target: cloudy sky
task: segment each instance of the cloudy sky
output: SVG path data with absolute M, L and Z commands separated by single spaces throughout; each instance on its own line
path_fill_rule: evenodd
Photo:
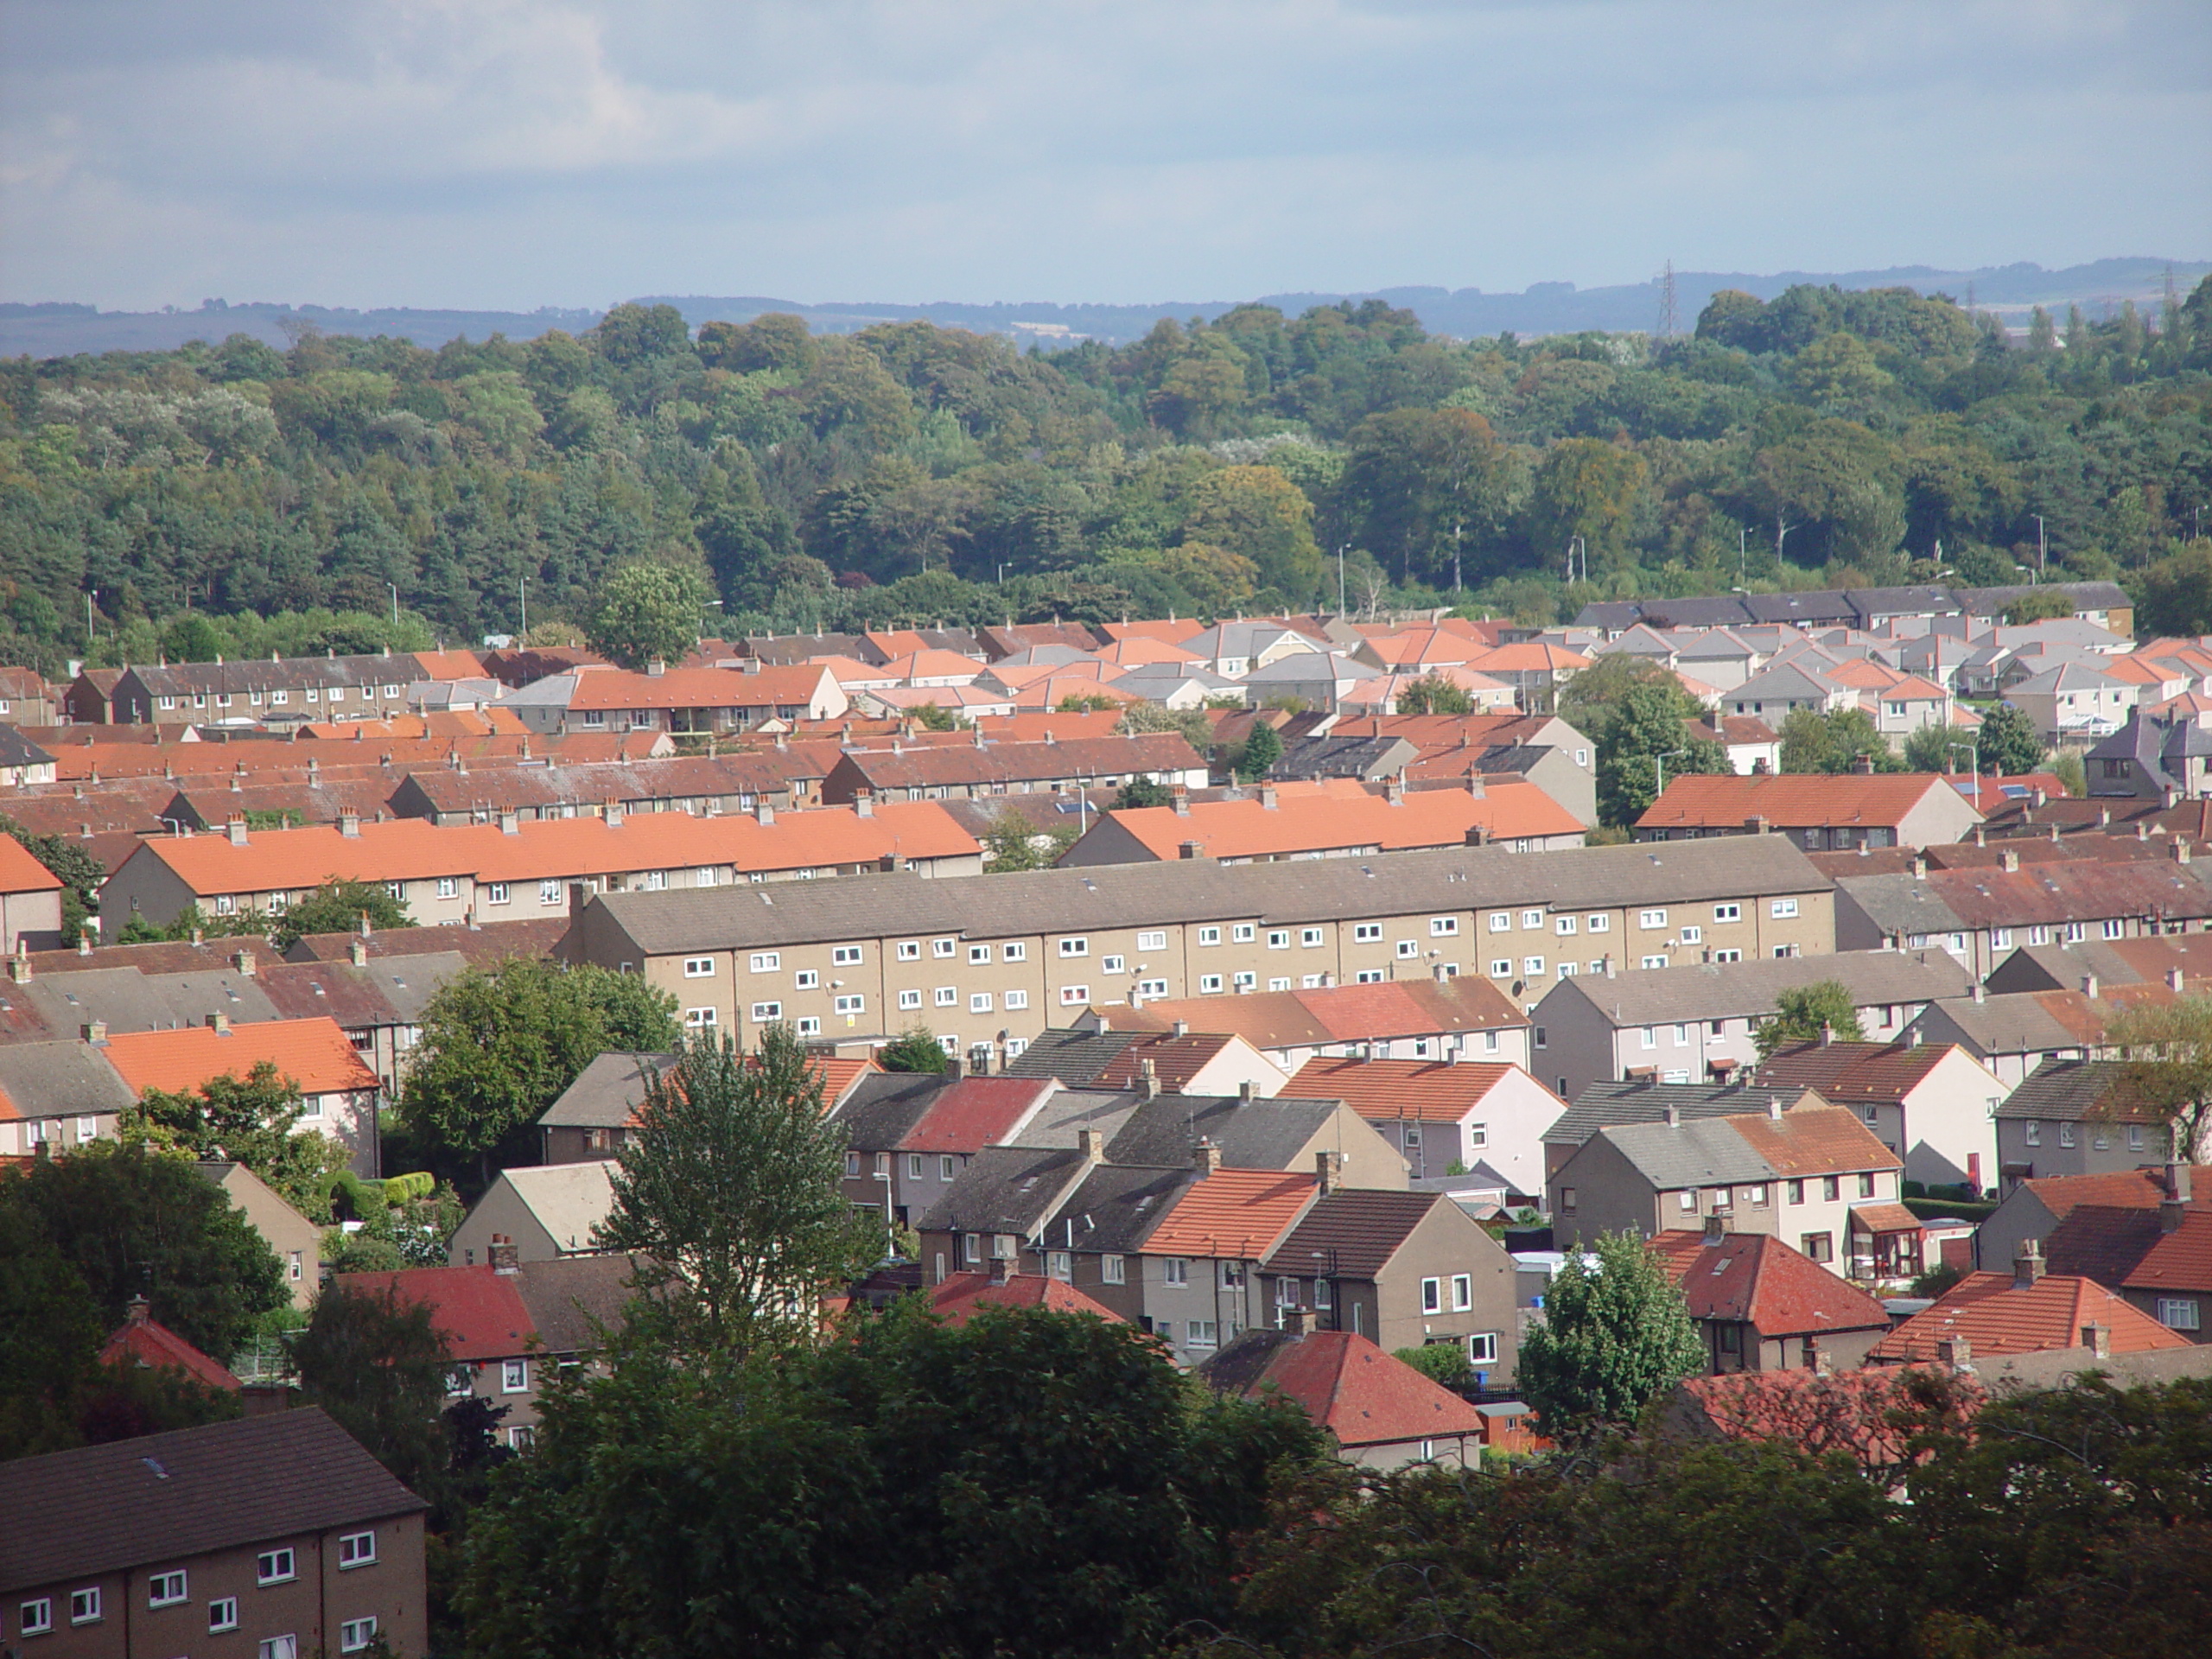
M 2212 255 L 2212 3 L 2205 0 L 0 0 L 0 299 L 68 299 L 138 308 L 219 296 L 354 305 L 595 306 L 638 293 L 766 294 L 804 300 L 1205 300 L 1283 290 L 1643 281 L 1661 267 L 1761 271 Z

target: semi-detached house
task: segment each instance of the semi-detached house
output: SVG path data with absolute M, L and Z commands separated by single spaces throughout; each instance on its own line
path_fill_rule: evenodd
M 763 805 L 753 813 L 699 818 L 676 812 L 527 820 L 508 812 L 497 823 L 438 826 L 422 819 L 343 820 L 337 825 L 255 832 L 235 822 L 224 836 L 165 837 L 144 841 L 102 888 L 104 913 L 118 921 L 134 913 L 164 925 L 193 905 L 218 917 L 257 911 L 276 913 L 334 879 L 383 884 L 423 925 L 563 913 L 572 882 L 592 891 L 697 889 L 768 880 L 802 880 L 893 868 L 930 877 L 980 874 L 982 846 L 933 803 L 902 804 L 781 815 Z
M 604 893 L 584 903 L 556 955 L 639 973 L 748 1045 L 768 1022 L 795 1020 L 802 1036 L 855 1040 L 888 1034 L 921 1017 L 966 1051 L 1016 1052 L 1046 1027 L 1093 1005 L 1483 974 L 1527 1006 L 1551 982 L 1629 955 L 1663 966 L 1684 916 L 1699 917 L 1707 948 L 1761 957 L 1826 953 L 1833 948 L 1830 882 L 1783 838 L 1765 836 L 1654 849 L 1616 846 L 1529 856 L 1492 848 L 1224 868 L 1205 859 L 999 875 L 976 881 L 926 882 L 906 874 L 689 893 Z

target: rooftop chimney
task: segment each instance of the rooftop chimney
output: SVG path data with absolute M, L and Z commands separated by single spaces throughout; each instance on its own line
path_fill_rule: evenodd
M 1096 1128 L 1085 1128 L 1078 1130 L 1078 1150 L 1086 1162 L 1095 1165 L 1104 1162 L 1104 1137 L 1103 1132 Z
M 1218 1172 L 1221 1166 L 1221 1150 L 1218 1145 L 1209 1138 L 1201 1138 L 1193 1147 L 1193 1166 L 1202 1179 Z
M 19 936 L 17 954 L 10 959 L 9 977 L 12 982 L 19 984 L 29 982 L 33 976 L 33 970 L 25 941 Z
M 1767 818 L 1760 814 L 1746 817 L 1745 821 L 1745 830 L 1747 835 L 1760 836 L 1768 833 L 1770 825 Z
M 2028 1239 L 2023 1243 L 2013 1260 L 2014 1288 L 2030 1288 L 2044 1275 L 2045 1267 L 2038 1240 Z
M 502 810 L 499 816 L 499 825 L 501 834 L 507 836 L 519 836 L 519 812 L 511 810 Z
M 1249 1101 L 1255 1098 L 1255 1087 L 1254 1082 L 1248 1077 L 1240 1081 L 1238 1090 L 1238 1098 L 1243 1101 Z
M 1188 817 L 1190 812 L 1190 803 L 1189 791 L 1186 785 L 1178 785 L 1171 790 L 1171 805 L 1175 816 Z
M 228 821 L 226 828 L 229 842 L 235 847 L 245 847 L 248 843 L 247 824 L 243 816 L 232 816 Z
M 1190 1030 L 1188 1020 L 1179 1018 L 1173 1022 L 1173 1035 L 1179 1039 L 1187 1037 Z
M 1344 1182 L 1344 1153 L 1336 1149 L 1324 1149 L 1315 1154 L 1320 1195 L 1325 1196 L 1332 1195 L 1343 1189 Z
M 105 1022 L 101 1020 L 93 1020 L 80 1027 L 81 1039 L 93 1047 L 105 1046 L 108 1041 L 108 1027 Z
M 1186 840 L 1179 844 L 1179 857 L 1183 860 L 1197 860 L 1204 855 L 1203 842 L 1196 840 Z
M 2188 864 L 2191 858 L 2191 849 L 2187 840 L 2177 835 L 2172 846 L 2172 858 L 2177 863 Z
M 1986 1001 L 1986 989 L 1984 984 L 1978 982 L 1973 986 L 1971 992 L 1972 1000 L 1979 1005 Z
M 2101 1323 L 2092 1323 L 2081 1328 L 2081 1346 L 2089 1350 L 2096 1358 L 2109 1358 L 2111 1355 L 2111 1330 L 2109 1325 Z
M 2167 1198 L 2185 1205 L 2192 1198 L 2192 1167 L 2189 1163 L 2175 1161 L 2167 1163 L 2163 1173 L 2163 1184 Z
M 360 832 L 360 820 L 358 813 L 342 812 L 338 819 L 338 827 L 341 836 L 347 838 L 359 838 Z
M 1140 1060 L 1140 1092 L 1143 1099 L 1150 1100 L 1157 1096 L 1160 1090 L 1155 1064 L 1149 1057 Z
M 80 931 L 77 942 L 77 952 L 81 957 L 89 957 L 94 952 L 91 933 Z
M 1821 1042 L 1822 1047 L 1832 1046 L 1835 1039 L 1834 1027 L 1831 1022 L 1824 1020 L 1821 1027 Z
M 2081 990 L 2085 996 L 2092 1000 L 2095 999 L 2099 996 L 2100 984 L 2097 976 L 2093 973 L 2083 976 L 2081 982 Z
M 2178 967 L 2173 967 L 2169 969 L 2166 976 L 2166 982 L 2170 989 L 2177 995 L 2184 991 L 2185 981 L 2184 970 Z
M 219 1036 L 228 1036 L 230 1033 L 230 1022 L 227 1014 L 218 1012 L 205 1015 L 205 1027 Z
M 1273 810 L 1277 809 L 1279 803 L 1279 796 L 1276 788 L 1272 785 L 1262 785 L 1260 798 L 1263 810 Z
M 517 1274 L 519 1269 L 518 1248 L 509 1236 L 499 1235 L 493 1237 L 489 1245 L 487 1252 L 490 1266 L 498 1274 Z
M 1011 1249 L 1002 1251 L 996 1246 L 1012 1242 L 1005 1240 L 995 1240 L 995 1247 L 989 1266 L 990 1282 L 995 1286 L 1004 1286 L 1014 1275 L 1015 1262 Z
M 1390 777 L 1385 780 L 1385 798 L 1390 804 L 1402 804 L 1405 798 L 1404 777 L 1402 772 Z
M 1767 1103 L 1767 1116 L 1770 1121 L 1780 1121 L 1784 1114 L 1784 1109 L 1780 1096 L 1770 1096 Z
M 857 817 L 865 819 L 874 817 L 873 791 L 869 789 L 862 788 L 855 791 L 853 805 Z
M 1681 1128 L 1681 1119 L 1679 1105 L 1670 1103 L 1664 1108 L 1663 1120 L 1666 1126 L 1671 1128 Z
M 775 821 L 775 812 L 772 804 L 764 798 L 756 804 L 754 813 L 757 822 L 763 827 L 772 826 Z
M 1925 879 L 1927 873 L 1927 863 L 1924 855 L 1916 852 L 1912 859 L 1911 872 L 1915 880 Z
M 2017 849 L 2006 848 L 2000 853 L 2000 861 L 2002 868 L 2006 874 L 2013 874 L 2018 872 L 2020 861 Z
M 1704 1219 L 1703 1234 L 1705 1243 L 1708 1245 L 1716 1244 L 1726 1237 L 1729 1230 L 1729 1217 L 1724 1214 L 1708 1214 Z
M 1971 1341 L 1964 1336 L 1952 1335 L 1939 1338 L 1936 1344 L 1936 1357 L 1939 1363 L 1955 1370 L 1967 1369 L 1971 1359 Z
M 256 976 L 257 968 L 256 959 L 251 950 L 243 947 L 233 954 L 232 960 L 235 970 L 243 977 L 251 979 Z
M 649 677 L 663 677 L 668 670 L 665 660 L 656 658 L 649 660 L 646 671 Z
M 1852 771 L 1854 775 L 1864 776 L 1872 776 L 1874 769 L 1872 754 L 1863 753 L 1855 756 L 1852 763 Z
M 135 1326 L 149 1323 L 149 1305 L 146 1297 L 142 1294 L 134 1294 L 126 1304 L 126 1318 L 129 1324 Z
M 367 964 L 368 957 L 366 941 L 358 936 L 348 941 L 348 959 L 352 965 L 357 968 L 365 968 Z
M 1302 1306 L 1282 1308 L 1280 1313 L 1281 1328 L 1285 1335 L 1293 1338 L 1300 1338 L 1311 1333 L 1314 1327 L 1313 1312 Z

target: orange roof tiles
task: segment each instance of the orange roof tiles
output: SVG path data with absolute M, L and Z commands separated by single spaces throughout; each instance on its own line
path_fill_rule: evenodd
M 1222 1168 L 1193 1183 L 1156 1225 L 1142 1247 L 1144 1254 L 1159 1255 L 1224 1256 L 1257 1260 L 1266 1255 L 1318 1194 L 1318 1178 L 1313 1175 Z
M 1527 1026 L 1529 1018 L 1488 980 L 1464 975 L 1444 982 L 1427 980 L 1344 985 L 1303 990 L 1159 1001 L 1138 1008 L 1115 1008 L 1109 1018 L 1116 1030 L 1168 1030 L 1180 1019 L 1192 1030 L 1234 1033 L 1259 1048 L 1280 1048 Z
M 58 890 L 63 884 L 11 836 L 0 834 L 0 893 L 22 893 Z
M 294 1020 L 238 1023 L 224 1033 L 205 1026 L 112 1035 L 102 1052 L 129 1086 L 142 1095 L 148 1090 L 185 1094 L 218 1076 L 244 1078 L 264 1060 L 308 1095 L 371 1090 L 379 1088 L 379 1077 L 364 1064 L 343 1031 L 327 1015 Z
M 939 1318 L 955 1327 L 964 1325 L 985 1306 L 1035 1307 L 1055 1313 L 1086 1314 L 1122 1324 L 1120 1316 L 1068 1283 L 1035 1274 L 1014 1274 L 1001 1283 L 994 1283 L 988 1273 L 970 1272 L 953 1274 L 931 1289 L 931 1311 Z
M 1758 1084 L 1815 1091 L 1834 1105 L 1903 1102 L 1958 1046 L 1949 1045 L 1808 1040 L 1780 1048 L 1757 1067 L 1755 1080 Z
M 1458 1123 L 1480 1105 L 1491 1090 L 1521 1069 L 1507 1063 L 1365 1059 L 1325 1057 L 1308 1060 L 1281 1090 L 1286 1098 L 1343 1099 L 1364 1118 Z
M 1176 860 L 1184 842 L 1197 842 L 1205 856 L 1219 859 L 1277 857 L 1318 849 L 1372 849 L 1383 851 L 1464 845 L 1470 829 L 1481 828 L 1496 842 L 1578 835 L 1586 827 L 1541 789 L 1527 782 L 1499 783 L 1478 797 L 1459 789 L 1408 791 L 1397 800 L 1368 791 L 1351 780 L 1334 780 L 1351 786 L 1303 792 L 1278 788 L 1272 807 L 1259 798 L 1192 803 L 1185 812 L 1168 806 L 1121 810 L 1105 815 L 1161 860 Z
M 2212 1292 L 2212 1210 L 2184 1210 L 2173 1230 L 2163 1233 L 2124 1281 L 2126 1289 L 2142 1291 Z
M 1776 826 L 1862 824 L 1894 827 L 1935 791 L 1948 787 L 1940 774 L 1856 774 L 1694 775 L 1672 777 L 1662 795 L 1637 821 L 1637 829 L 1709 828 L 1740 830 L 1749 817 L 1760 816 Z
M 1901 1169 L 1901 1160 L 1865 1127 L 1856 1112 L 1840 1106 L 1800 1107 L 1777 1116 L 1758 1114 L 1729 1116 L 1724 1120 L 1754 1152 L 1784 1178 L 1833 1173 L 1839 1171 Z
M 1275 1390 L 1298 1403 L 1318 1426 L 1326 1428 L 1344 1447 L 1392 1444 L 1482 1434 L 1484 1421 L 1478 1408 L 1357 1333 L 1317 1332 L 1281 1342 L 1245 1394 L 1257 1400 Z
M 2024 1182 L 2056 1218 L 2063 1219 L 2079 1205 L 2154 1209 L 2168 1198 L 2161 1169 L 2142 1168 L 2124 1172 L 2072 1176 L 2031 1178 Z M 2199 1165 L 2190 1168 L 2191 1204 L 2212 1209 L 2212 1166 Z
M 174 1370 L 206 1387 L 229 1392 L 242 1391 L 244 1384 L 227 1368 L 170 1330 L 149 1319 L 132 1319 L 112 1334 L 97 1357 L 102 1364 Z
M 658 675 L 594 667 L 579 670 L 569 708 L 576 710 L 610 710 L 675 708 L 728 708 L 809 703 L 823 681 L 825 671 L 817 665 L 763 665 L 756 671 L 712 669 L 672 669 Z
M 1937 1343 L 1947 1338 L 1966 1338 L 1973 1358 L 2083 1347 L 2082 1332 L 2093 1324 L 2106 1326 L 2114 1353 L 2190 1346 L 2188 1340 L 2087 1278 L 2046 1274 L 2030 1286 L 2018 1287 L 2011 1273 L 1975 1273 L 1966 1277 L 1928 1309 L 1906 1320 L 1869 1351 L 1869 1363 L 1927 1362 L 1938 1358 Z

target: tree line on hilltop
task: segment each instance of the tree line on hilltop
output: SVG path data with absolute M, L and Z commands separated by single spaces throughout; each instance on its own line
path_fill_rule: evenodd
M 791 316 L 687 329 L 672 307 L 619 306 L 587 334 L 416 346 L 302 333 L 285 353 L 242 335 L 178 350 L 0 364 L 0 657 L 53 669 L 67 655 L 105 660 L 413 647 L 532 624 L 553 639 L 584 626 L 614 569 L 653 564 L 676 571 L 710 631 L 1254 612 L 1335 602 L 1366 607 L 1463 603 L 1549 625 L 1593 597 L 1895 582 L 1944 570 L 1971 584 L 2023 581 L 2043 527 L 2054 577 L 2126 578 L 2149 595 L 2161 626 L 2212 626 L 2212 557 L 2197 538 L 2212 478 L 2212 282 L 2151 317 L 2037 319 L 2024 343 L 1941 296 L 1796 287 L 1773 301 L 1717 295 L 1687 339 L 1595 334 L 1453 341 L 1380 302 L 1319 306 L 1296 318 L 1252 304 L 1113 348 L 1093 341 L 1052 355 L 918 321 L 818 339 Z

